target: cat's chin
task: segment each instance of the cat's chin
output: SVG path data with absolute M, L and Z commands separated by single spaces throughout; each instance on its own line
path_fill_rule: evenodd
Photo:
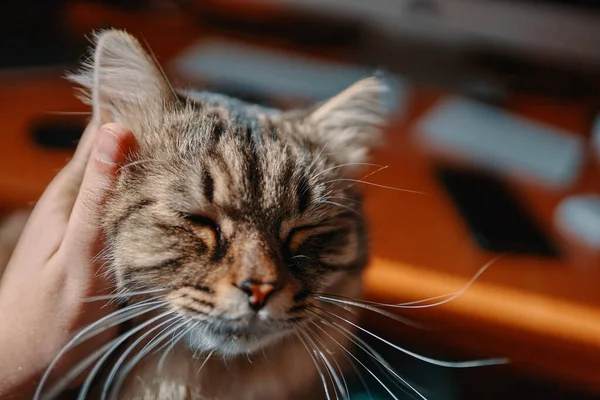
M 210 353 L 213 352 L 216 354 L 229 357 L 252 354 L 276 343 L 286 336 L 290 334 L 291 330 L 274 330 L 259 332 L 246 332 L 242 331 L 234 332 L 225 332 L 221 330 L 217 331 L 208 327 L 203 327 L 189 333 L 187 343 L 191 350 L 196 354 Z

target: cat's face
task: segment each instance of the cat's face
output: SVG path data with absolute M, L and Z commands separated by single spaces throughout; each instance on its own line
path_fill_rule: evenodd
M 117 188 L 106 204 L 105 226 L 112 268 L 121 290 L 157 289 L 167 305 L 190 323 L 189 338 L 194 349 L 230 354 L 251 352 L 288 334 L 312 317 L 309 307 L 316 292 L 342 294 L 348 283 L 356 283 L 367 261 L 368 249 L 366 224 L 361 212 L 360 196 L 352 181 L 382 123 L 386 109 L 380 98 L 387 87 L 375 77 L 362 81 L 318 108 L 290 113 L 267 110 L 209 95 L 175 97 L 151 60 L 130 36 L 112 31 L 100 37 L 92 70 L 75 79 L 91 90 L 96 114 L 103 122 L 117 121 L 132 129 L 139 141 L 139 148 L 121 171 Z

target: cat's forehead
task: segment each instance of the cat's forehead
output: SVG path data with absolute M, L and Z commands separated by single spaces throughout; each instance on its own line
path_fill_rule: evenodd
M 308 187 L 312 175 L 308 167 L 317 165 L 310 162 L 310 150 L 302 148 L 297 141 L 292 140 L 294 134 L 283 130 L 292 128 L 279 125 L 271 118 L 276 111 L 256 106 L 249 106 L 242 102 L 215 95 L 212 102 L 203 101 L 202 107 L 197 107 L 176 118 L 170 129 L 176 131 L 170 133 L 178 136 L 177 148 L 167 154 L 165 163 L 155 163 L 143 174 L 144 186 L 154 196 L 183 209 L 184 213 L 207 209 L 215 209 L 232 214 L 238 213 L 279 216 L 296 213 L 306 206 L 308 196 L 314 196 L 315 188 Z M 150 149 L 150 153 L 156 155 L 156 149 Z

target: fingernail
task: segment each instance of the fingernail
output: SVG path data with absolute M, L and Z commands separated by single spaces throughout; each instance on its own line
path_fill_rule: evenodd
M 108 164 L 115 165 L 117 159 L 119 148 L 118 139 L 115 133 L 111 130 L 103 126 L 98 133 L 98 137 L 95 152 L 95 156 L 98 161 Z

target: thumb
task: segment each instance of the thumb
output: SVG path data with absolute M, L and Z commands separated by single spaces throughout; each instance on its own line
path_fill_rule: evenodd
M 128 152 L 133 148 L 135 141 L 132 133 L 120 125 L 116 124 L 106 124 L 100 128 L 84 173 L 83 180 L 72 210 L 63 242 L 60 247 L 67 246 L 67 253 L 74 257 L 73 250 L 88 259 L 95 256 L 95 246 L 101 231 L 99 227 L 102 215 L 102 207 L 108 194 L 115 184 L 119 166 L 124 160 Z

